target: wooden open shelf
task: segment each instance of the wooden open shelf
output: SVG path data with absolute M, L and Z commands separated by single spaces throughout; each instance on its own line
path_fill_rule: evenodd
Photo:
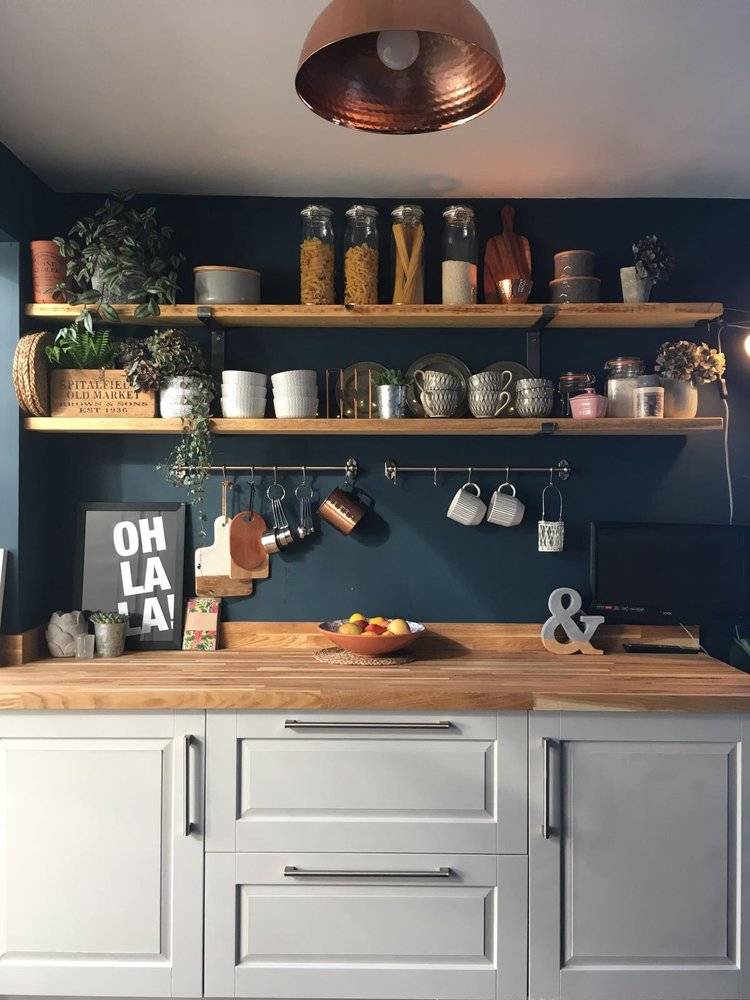
M 646 303 L 642 304 L 606 303 L 543 305 L 478 305 L 456 306 L 430 305 L 412 306 L 374 305 L 370 306 L 232 305 L 212 307 L 211 318 L 216 325 L 227 327 L 302 327 L 327 328 L 369 327 L 424 328 L 507 328 L 526 329 L 543 319 L 544 309 L 554 309 L 554 315 L 547 326 L 555 328 L 688 328 L 699 322 L 717 319 L 723 314 L 722 303 Z M 133 305 L 116 305 L 122 325 L 201 327 L 197 304 L 163 306 L 158 317 L 135 319 Z M 26 316 L 45 321 L 71 321 L 81 312 L 79 305 L 32 304 L 26 306 Z
M 408 436 L 421 435 L 444 436 L 531 436 L 544 434 L 617 436 L 630 435 L 684 435 L 699 432 L 723 430 L 722 417 L 707 417 L 690 419 L 654 418 L 637 419 L 609 418 L 582 420 L 554 417 L 542 419 L 528 418 L 477 419 L 470 417 L 446 419 L 410 418 L 388 420 L 372 419 L 268 419 L 215 418 L 211 421 L 212 431 L 218 435 L 324 435 Z M 54 433 L 112 434 L 178 434 L 181 429 L 181 421 L 177 419 L 151 418 L 74 418 L 26 417 L 23 426 L 30 431 Z

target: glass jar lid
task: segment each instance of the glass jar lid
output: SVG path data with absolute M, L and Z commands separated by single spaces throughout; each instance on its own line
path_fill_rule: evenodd
M 644 366 L 643 360 L 637 357 L 622 356 L 613 358 L 606 362 L 604 368 L 606 373 L 611 377 L 619 377 L 624 378 L 640 376 L 643 372 Z
M 458 205 L 451 205 L 446 208 L 443 213 L 443 217 L 449 222 L 464 223 L 474 220 L 474 210 L 468 206 Z
M 586 372 L 562 372 L 559 377 L 559 385 L 562 391 L 570 387 L 574 388 L 580 386 L 591 386 L 595 384 L 595 379 L 592 373 Z
M 332 210 L 323 205 L 310 204 L 301 211 L 301 216 L 308 219 L 330 219 L 333 214 Z
M 392 218 L 398 222 L 411 222 L 416 223 L 421 222 L 423 215 L 423 211 L 420 205 L 403 204 L 393 209 L 391 213 Z
M 377 218 L 378 214 L 378 210 L 373 205 L 357 204 L 353 204 L 346 212 L 346 216 L 353 218 L 358 217 Z

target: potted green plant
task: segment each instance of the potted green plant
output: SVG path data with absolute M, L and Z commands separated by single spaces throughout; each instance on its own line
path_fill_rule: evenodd
M 174 303 L 178 289 L 177 273 L 184 256 L 171 250 L 172 229 L 158 224 L 154 207 L 139 210 L 132 205 L 133 193 L 112 194 L 94 213 L 75 222 L 66 237 L 57 237 L 54 241 L 66 263 L 67 282 L 60 282 L 54 289 L 68 301 L 85 305 L 96 305 L 104 319 L 117 321 L 117 312 L 112 303 L 136 304 L 135 315 L 140 318 L 158 315 L 160 303 Z
M 648 301 L 653 287 L 657 282 L 668 280 L 674 268 L 674 258 L 667 244 L 655 235 L 647 235 L 631 245 L 635 262 L 633 266 L 620 268 L 623 301 L 635 303 Z
M 181 438 L 166 463 L 167 481 L 186 490 L 201 522 L 201 534 L 205 534 L 204 524 L 206 517 L 202 509 L 206 482 L 212 454 L 212 442 L 210 428 L 210 413 L 214 392 L 211 377 L 206 373 L 202 350 L 180 329 L 157 330 L 145 340 L 127 339 L 122 346 L 122 356 L 127 368 L 126 379 L 133 388 L 159 390 L 161 417 L 179 417 L 182 422 Z
M 378 372 L 373 375 L 373 381 L 376 387 L 376 394 L 379 417 L 383 419 L 400 418 L 404 416 L 408 380 L 400 370 L 390 369 L 383 372 Z
M 656 358 L 654 367 L 660 378 L 660 383 L 664 389 L 664 417 L 691 418 L 696 416 L 698 405 L 698 385 L 710 383 L 722 378 L 726 368 L 726 362 L 724 354 L 702 342 L 696 343 L 683 340 L 663 343 Z
M 153 391 L 135 391 L 126 381 L 125 373 L 119 363 L 121 345 L 112 338 L 111 330 L 103 327 L 95 331 L 92 314 L 85 312 L 71 324 L 59 330 L 52 345 L 46 347 L 46 354 L 51 370 L 49 374 L 51 415 L 58 417 L 109 417 L 136 416 L 153 417 L 156 413 L 156 397 Z
M 122 655 L 124 651 L 129 619 L 129 615 L 116 612 L 109 612 L 97 611 L 90 615 L 90 620 L 94 627 L 96 649 L 97 655 L 103 658 L 110 658 Z

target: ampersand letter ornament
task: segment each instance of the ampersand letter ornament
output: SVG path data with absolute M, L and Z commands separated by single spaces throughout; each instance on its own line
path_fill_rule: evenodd
M 554 590 L 550 595 L 548 605 L 551 615 L 543 625 L 541 632 L 542 643 L 549 652 L 560 654 L 570 654 L 578 652 L 586 654 L 602 654 L 603 650 L 593 647 L 591 641 L 597 628 L 605 621 L 603 616 L 580 615 L 581 628 L 574 618 L 580 611 L 582 606 L 580 594 L 572 588 L 561 587 Z M 560 641 L 556 636 L 558 628 L 562 629 L 567 637 L 567 641 Z

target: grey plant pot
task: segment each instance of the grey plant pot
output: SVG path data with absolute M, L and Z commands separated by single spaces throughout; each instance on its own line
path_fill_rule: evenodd
M 691 381 L 687 381 L 661 377 L 660 384 L 664 389 L 664 417 L 690 419 L 696 416 L 698 408 L 698 389 Z
M 650 296 L 653 285 L 653 281 L 649 278 L 640 278 L 634 265 L 620 269 L 621 284 L 624 303 L 644 303 L 649 301 Z
M 50 654 L 54 657 L 75 657 L 76 640 L 77 636 L 88 632 L 88 623 L 82 611 L 72 611 L 67 613 L 56 612 L 51 615 L 46 630 L 45 636 Z
M 96 646 L 96 654 L 103 658 L 111 658 L 120 656 L 124 653 L 128 623 L 95 623 L 94 627 Z

